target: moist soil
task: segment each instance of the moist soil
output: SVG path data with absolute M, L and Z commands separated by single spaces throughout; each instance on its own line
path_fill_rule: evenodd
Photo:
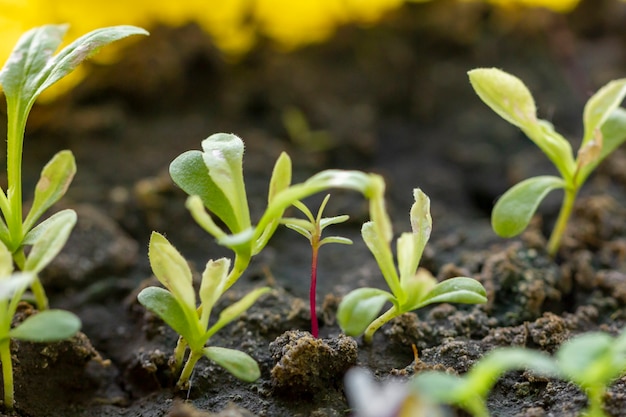
M 578 146 L 583 105 L 591 93 L 609 80 L 623 76 L 626 62 L 625 2 L 589 0 L 565 16 L 538 9 L 502 10 L 475 3 L 441 1 L 404 6 L 373 27 L 342 27 L 330 41 L 286 53 L 262 38 L 255 49 L 237 61 L 223 57 L 198 26 L 151 27 L 151 36 L 126 47 L 118 64 L 104 67 L 89 63 L 90 75 L 73 91 L 51 104 L 37 106 L 31 116 L 24 157 L 26 186 L 33 186 L 43 165 L 58 150 L 68 148 L 76 155 L 79 172 L 61 206 L 76 208 L 80 219 L 65 250 L 43 276 L 53 307 L 74 311 L 83 321 L 82 333 L 71 340 L 53 344 L 13 343 L 17 416 L 171 416 L 351 416 L 343 389 L 343 374 L 354 365 L 368 367 L 379 379 L 406 378 L 424 369 L 442 369 L 462 374 L 493 347 L 521 346 L 553 353 L 567 339 L 588 331 L 620 332 L 626 317 L 626 151 L 617 150 L 584 186 L 558 256 L 552 260 L 543 250 L 561 200 L 557 194 L 545 200 L 528 230 L 517 239 L 499 239 L 490 229 L 489 214 L 494 201 L 511 185 L 529 176 L 555 173 L 546 158 L 516 129 L 502 121 L 474 96 L 465 72 L 476 67 L 497 66 L 522 78 L 534 93 L 540 113 Z M 183 151 L 200 148 L 201 139 L 220 131 L 237 133 L 246 143 L 244 168 L 251 212 L 256 219 L 264 208 L 271 167 L 281 151 L 288 151 L 294 163 L 294 182 L 326 168 L 359 169 L 383 174 L 387 182 L 387 204 L 397 233 L 407 230 L 413 188 L 420 187 L 431 197 L 434 231 L 421 264 L 441 279 L 459 275 L 473 276 L 486 287 L 490 301 L 482 306 L 441 305 L 402 315 L 378 330 L 371 345 L 342 335 L 335 319 L 336 307 L 344 294 L 361 286 L 385 287 L 377 265 L 359 237 L 360 225 L 367 220 L 367 206 L 359 196 L 345 192 L 333 192 L 326 215 L 350 214 L 350 222 L 335 226 L 333 232 L 354 239 L 354 246 L 327 245 L 321 250 L 318 293 L 320 340 L 310 337 L 308 299 L 310 247 L 301 236 L 281 228 L 238 283 L 220 301 L 213 316 L 254 287 L 268 285 L 274 290 L 210 340 L 211 345 L 242 349 L 258 360 L 263 376 L 255 383 L 243 383 L 204 358 L 198 363 L 187 391 L 176 391 L 168 362 L 177 338 L 171 329 L 137 303 L 136 294 L 146 285 L 156 285 L 147 260 L 147 242 L 152 229 L 165 234 L 198 271 L 210 259 L 231 255 L 196 225 L 184 207 L 185 195 L 170 182 L 167 165 Z M 587 397 L 572 384 L 513 371 L 500 378 L 488 400 L 492 416 L 577 416 L 585 406 Z M 618 379 L 606 395 L 606 412 L 612 416 L 626 416 L 626 379 Z M 310 126 L 291 133 L 285 128 L 284 115 L 295 110 L 303 115 Z M 36 312 L 28 304 L 21 305 L 16 321 Z M 465 416 L 453 408 L 449 415 Z

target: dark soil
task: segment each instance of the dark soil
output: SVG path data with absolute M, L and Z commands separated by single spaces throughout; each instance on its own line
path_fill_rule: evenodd
M 76 155 L 79 172 L 62 205 L 77 209 L 80 219 L 67 247 L 43 277 L 55 308 L 66 308 L 81 316 L 84 332 L 69 341 L 48 345 L 13 343 L 16 368 L 16 416 L 113 416 L 343 416 L 351 414 L 342 387 L 343 373 L 354 364 L 370 368 L 380 379 L 409 376 L 426 368 L 465 372 L 488 351 L 499 346 L 523 346 L 553 353 L 563 342 L 580 333 L 599 330 L 617 334 L 626 320 L 626 152 L 620 149 L 602 165 L 583 190 L 558 257 L 552 260 L 544 251 L 545 239 L 557 214 L 560 196 L 546 200 L 531 227 L 518 239 L 502 240 L 490 230 L 489 213 L 496 198 L 519 179 L 554 171 L 545 157 L 517 130 L 499 119 L 474 95 L 465 73 L 474 67 L 498 66 L 522 78 L 534 93 L 541 113 L 578 146 L 583 105 L 591 93 L 609 80 L 623 76 L 626 65 L 626 2 L 586 0 L 570 15 L 556 15 L 543 10 L 498 10 L 482 4 L 441 1 L 404 6 L 373 28 L 342 27 L 331 41 L 284 54 L 265 41 L 235 64 L 223 58 L 197 26 L 151 28 L 151 36 L 129 47 L 118 64 L 106 67 L 91 66 L 91 75 L 77 88 L 54 104 L 34 108 L 25 145 L 25 178 L 33 186 L 43 165 L 56 151 L 69 147 Z M 168 164 L 182 151 L 199 148 L 202 139 L 219 131 L 234 132 L 246 141 L 244 167 L 251 209 L 256 219 L 264 206 L 273 161 L 285 149 L 294 160 L 295 182 L 328 167 L 379 172 L 388 180 L 387 204 L 397 233 L 407 229 L 413 187 L 420 187 L 431 197 L 434 232 L 421 264 L 441 279 L 461 274 L 477 278 L 489 292 L 489 303 L 479 306 L 440 305 L 400 316 L 379 330 L 371 345 L 341 335 L 334 316 L 340 298 L 355 287 L 385 285 L 376 264 L 359 237 L 360 224 L 367 219 L 366 205 L 356 194 L 334 193 L 326 214 L 351 214 L 350 222 L 333 230 L 356 241 L 352 247 L 326 245 L 320 252 L 320 341 L 303 332 L 309 328 L 307 299 L 310 246 L 300 235 L 281 229 L 245 275 L 220 302 L 214 314 L 256 286 L 269 285 L 275 290 L 210 340 L 213 345 L 241 349 L 258 360 L 263 374 L 256 383 L 243 383 L 204 358 L 198 363 L 188 391 L 176 392 L 168 361 L 177 339 L 173 331 L 136 302 L 140 288 L 155 284 L 147 259 L 147 242 L 152 229 L 164 233 L 198 270 L 208 259 L 231 255 L 194 223 L 184 206 L 185 195 L 172 184 L 167 173 Z M 496 385 L 488 403 L 493 416 L 577 416 L 586 404 L 586 396 L 570 384 L 520 372 L 506 374 Z M 314 131 L 325 131 L 331 141 L 323 151 L 289 137 L 281 119 L 289 107 L 302 111 Z M 626 416 L 626 379 L 613 384 L 605 401 L 610 416 Z

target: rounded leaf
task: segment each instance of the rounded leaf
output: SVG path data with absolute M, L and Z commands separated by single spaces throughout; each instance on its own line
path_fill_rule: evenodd
M 358 336 L 365 332 L 366 328 L 376 319 L 385 303 L 394 299 L 393 295 L 383 290 L 372 288 L 360 288 L 351 292 L 344 297 L 339 305 L 337 312 L 337 319 L 339 325 L 346 335 L 353 336 Z
M 259 367 L 256 361 L 246 353 L 237 350 L 218 347 L 206 347 L 203 350 L 205 356 L 219 365 L 236 377 L 246 382 L 253 382 L 259 378 L 261 374 Z
M 16 339 L 34 342 L 49 342 L 63 340 L 67 339 L 73 336 L 80 330 L 81 324 L 80 319 L 74 314 L 70 312 L 62 310 L 45 310 L 29 317 L 18 326 L 9 332 L 10 337 Z
M 63 248 L 77 220 L 77 215 L 72 209 L 67 209 L 56 213 L 38 226 L 33 230 L 35 238 L 32 248 L 25 262 L 24 270 L 37 273 L 44 269 L 58 254 Z
M 487 300 L 486 291 L 480 282 L 474 279 L 466 277 L 457 277 L 445 280 L 436 285 L 433 289 L 426 294 L 418 305 L 414 306 L 412 309 L 420 308 L 433 303 L 452 303 L 475 304 L 485 303 Z

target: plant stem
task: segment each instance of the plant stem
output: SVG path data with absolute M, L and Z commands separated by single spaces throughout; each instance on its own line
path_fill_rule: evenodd
M 0 341 L 0 362 L 2 369 L 4 396 L 4 405 L 6 409 L 12 409 L 14 405 L 14 390 L 13 371 L 11 354 L 10 349 L 10 338 Z
M 180 336 L 177 342 L 177 344 L 174 350 L 174 354 L 173 372 L 178 373 L 182 367 L 187 347 L 187 344 L 184 338 Z
M 320 245 L 318 244 L 312 246 L 312 254 L 311 275 L 310 292 L 309 296 L 310 300 L 311 331 L 314 338 L 318 338 L 319 334 L 319 329 L 317 316 L 316 311 L 316 290 L 318 255 Z
M 554 227 L 547 246 L 548 253 L 551 257 L 555 257 L 557 253 L 569 219 L 573 209 L 578 190 L 578 188 L 565 188 L 563 202 L 556 223 Z
M 383 314 L 373 321 L 367 328 L 364 334 L 363 338 L 365 343 L 370 344 L 372 341 L 374 333 L 384 324 L 399 315 L 399 314 L 395 305 L 388 310 Z
M 606 417 L 603 407 L 603 399 L 605 392 L 604 387 L 595 387 L 587 390 L 589 406 L 586 412 L 583 413 L 583 416 L 588 417 Z
M 5 219 L 8 227 L 11 240 L 11 251 L 15 251 L 21 245 L 22 235 L 22 161 L 23 142 L 26 120 L 30 108 L 27 109 L 26 114 L 22 114 L 18 100 L 7 100 L 7 178 L 8 183 L 7 194 L 11 212 L 9 218 Z
M 49 305 L 45 290 L 38 276 L 37 275 L 31 284 L 31 290 L 35 298 L 35 301 L 37 305 L 37 308 L 40 312 L 48 309 Z
M 197 352 L 192 350 L 182 371 L 176 386 L 180 389 L 184 389 L 188 383 L 196 363 L 203 355 L 202 351 Z

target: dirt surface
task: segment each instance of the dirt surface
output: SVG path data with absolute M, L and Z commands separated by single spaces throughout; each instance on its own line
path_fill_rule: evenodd
M 43 164 L 58 150 L 70 148 L 76 156 L 79 172 L 62 206 L 76 208 L 80 219 L 67 247 L 43 277 L 55 308 L 67 308 L 82 317 L 84 333 L 67 342 L 45 345 L 16 343 L 16 415 L 36 417 L 111 416 L 174 417 L 225 416 L 350 416 L 342 385 L 342 374 L 354 364 L 370 368 L 380 379 L 409 376 L 426 368 L 465 372 L 488 351 L 499 346 L 523 346 L 553 353 L 565 340 L 584 332 L 599 330 L 617 334 L 626 320 L 626 150 L 617 150 L 585 185 L 558 257 L 552 260 L 544 251 L 545 238 L 557 214 L 560 196 L 546 199 L 531 227 L 518 239 L 502 240 L 490 230 L 489 214 L 494 201 L 511 185 L 527 176 L 554 172 L 546 158 L 517 130 L 499 119 L 474 95 L 465 73 L 471 68 L 497 66 L 522 78 L 533 92 L 542 118 L 548 119 L 577 146 L 582 131 L 581 112 L 588 96 L 607 81 L 624 76 L 626 65 L 626 2 L 587 0 L 571 15 L 555 15 L 542 10 L 497 10 L 481 4 L 441 1 L 405 6 L 373 28 L 343 27 L 330 42 L 283 54 L 265 42 L 237 63 L 225 60 L 196 26 L 151 28 L 151 36 L 130 47 L 116 66 L 92 67 L 91 76 L 57 104 L 37 107 L 32 114 L 24 155 L 25 177 L 32 187 Z M 177 339 L 173 331 L 138 304 L 136 294 L 147 285 L 155 285 L 147 259 L 147 242 L 152 229 L 163 233 L 200 270 L 208 259 L 231 255 L 196 225 L 184 206 L 185 195 L 170 183 L 167 165 L 182 151 L 199 148 L 201 140 L 218 131 L 238 133 L 246 143 L 244 169 L 253 219 L 263 210 L 272 163 L 284 149 L 293 158 L 295 182 L 325 168 L 359 169 L 381 173 L 387 181 L 387 204 L 397 233 L 407 230 L 413 188 L 420 187 L 431 197 L 434 232 L 421 264 L 441 279 L 463 274 L 480 280 L 488 291 L 489 303 L 479 306 L 438 305 L 399 317 L 380 329 L 371 345 L 342 336 L 334 315 L 341 296 L 360 286 L 384 287 L 384 280 L 358 234 L 368 208 L 357 194 L 333 193 L 326 215 L 351 214 L 351 220 L 333 231 L 355 240 L 354 246 L 326 246 L 321 250 L 318 295 L 321 340 L 310 338 L 307 298 L 310 246 L 294 232 L 280 229 L 243 277 L 219 302 L 214 315 L 254 287 L 268 285 L 274 288 L 239 319 L 212 337 L 210 344 L 244 350 L 258 361 L 263 375 L 256 383 L 243 383 L 204 358 L 198 363 L 188 391 L 176 392 L 168 362 Z M 586 404 L 586 396 L 572 385 L 519 372 L 504 375 L 488 400 L 493 416 L 577 416 Z M 324 150 L 287 132 L 282 118 L 290 108 L 302 112 L 313 131 L 328 137 Z M 610 416 L 626 416 L 626 380 L 619 379 L 608 392 L 605 409 Z

